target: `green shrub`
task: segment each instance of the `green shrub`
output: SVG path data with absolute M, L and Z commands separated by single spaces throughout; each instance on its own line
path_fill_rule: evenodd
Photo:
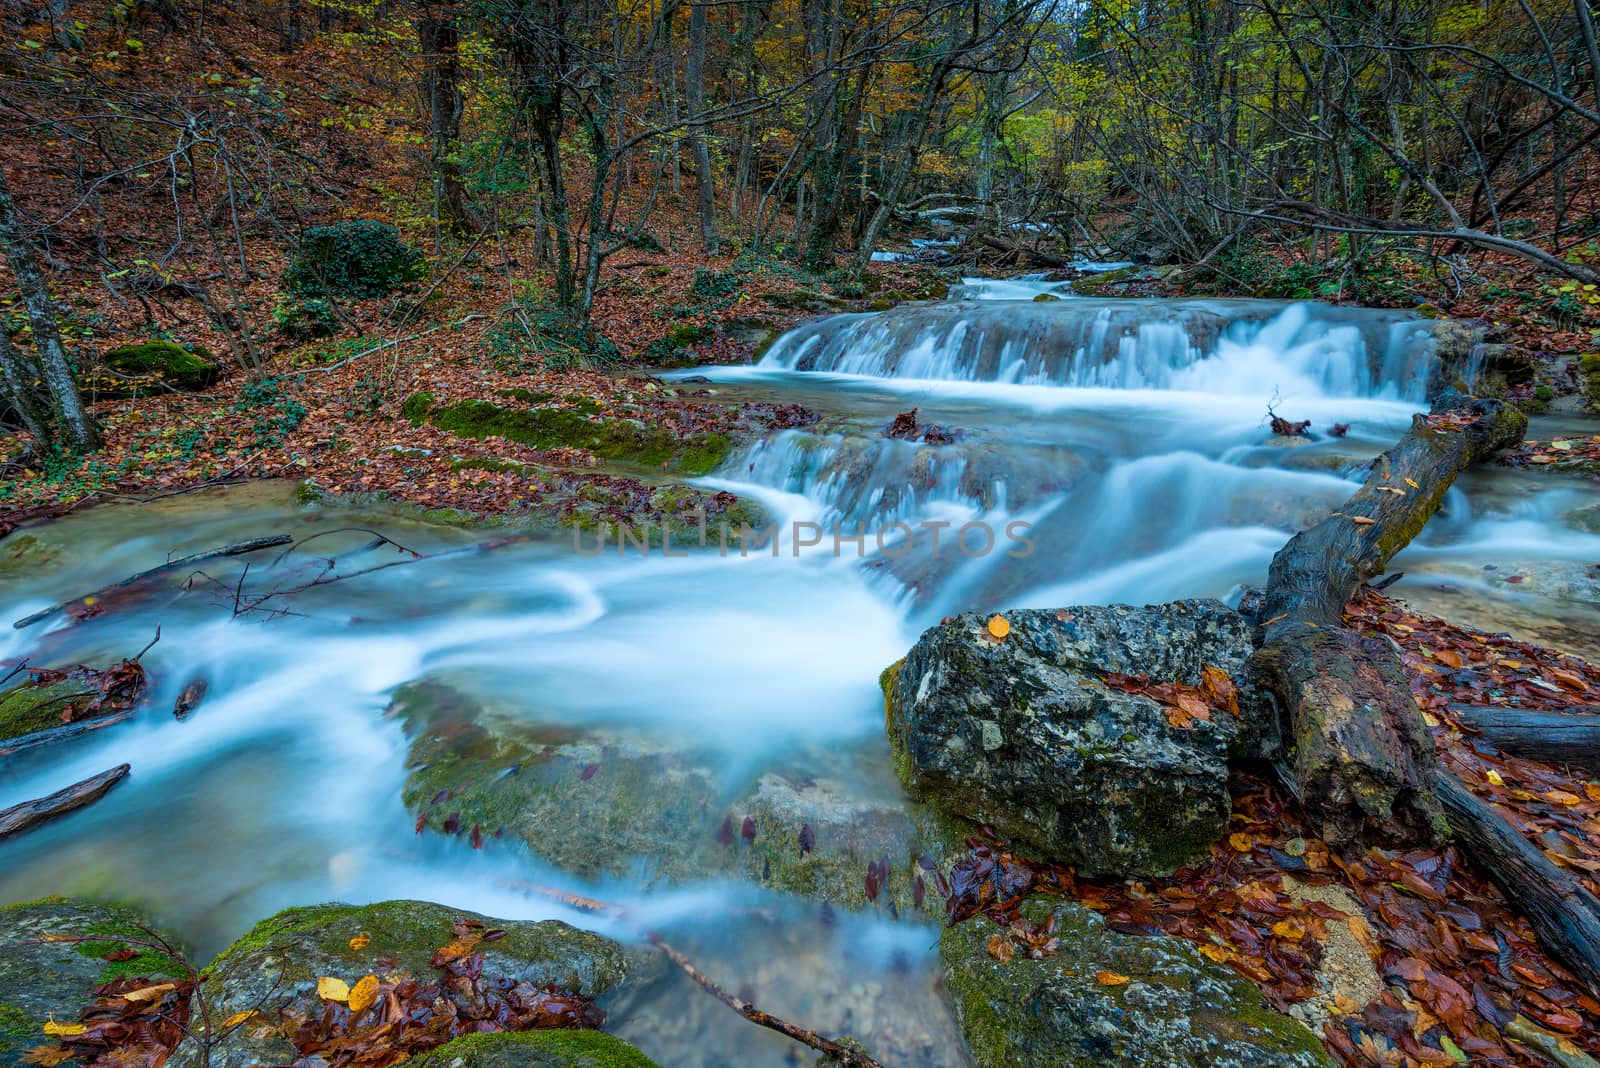
M 308 411 L 298 400 L 284 392 L 280 378 L 268 377 L 246 383 L 242 389 L 234 410 L 250 419 L 256 445 L 260 447 L 274 447 L 282 444 L 304 419 Z
M 363 220 L 310 228 L 302 236 L 300 247 L 284 276 L 284 283 L 291 292 L 308 295 L 330 294 L 358 298 L 380 297 L 408 282 L 420 279 L 426 272 L 426 263 L 422 253 L 403 242 L 397 228 L 376 221 Z
M 733 271 L 719 271 L 707 268 L 696 268 L 688 291 L 695 296 L 712 299 L 733 296 L 739 292 L 743 283 L 742 275 Z
M 586 332 L 575 328 L 557 308 L 540 302 L 526 300 L 519 302 L 519 314 L 509 314 L 485 333 L 485 344 L 496 366 L 503 370 L 519 372 L 566 369 L 570 367 L 619 362 L 621 355 L 615 344 L 592 328 Z
M 319 297 L 291 296 L 280 301 L 273 313 L 274 321 L 280 333 L 286 338 L 296 343 L 330 337 L 339 332 L 341 325 L 338 315 L 329 300 Z

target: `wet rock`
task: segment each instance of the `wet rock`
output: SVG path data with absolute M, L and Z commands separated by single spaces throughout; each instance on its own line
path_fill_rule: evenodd
M 1169 721 L 1158 702 L 1106 686 L 1105 673 L 1144 674 L 1155 680 L 1198 684 L 1205 664 L 1239 675 L 1251 652 L 1249 624 L 1218 601 L 1194 600 L 1141 608 L 1118 606 L 1005 612 L 1011 630 L 1003 640 L 991 636 L 983 616 L 969 612 L 924 633 L 886 687 L 888 730 L 901 777 L 913 794 L 954 815 L 987 823 L 1045 856 L 1074 864 L 1085 875 L 1161 875 L 1201 855 L 1223 834 L 1229 810 L 1227 758 L 1252 746 L 1242 718 L 1223 713 L 1179 727 Z
M 42 1032 L 46 1021 L 75 1022 L 81 1009 L 95 1000 L 95 987 L 123 976 L 181 978 L 185 975 L 182 963 L 155 948 L 144 944 L 163 937 L 172 946 L 177 943 L 154 929 L 143 916 L 123 905 L 57 898 L 0 907 L 0 1065 L 18 1064 L 24 1050 L 56 1042 Z M 127 960 L 106 959 L 130 951 L 134 954 Z
M 656 1068 L 656 1064 L 628 1043 L 604 1033 L 588 1030 L 538 1030 L 534 1031 L 464 1036 L 410 1062 L 415 1068 Z
M 1600 503 L 1579 508 L 1567 513 L 1565 520 L 1566 524 L 1578 530 L 1594 534 L 1600 534 Z
M 211 1019 L 221 1020 L 254 1009 L 260 1016 L 229 1031 L 210 1048 L 209 1068 L 224 1068 L 293 1063 L 296 1052 L 274 1023 L 285 1013 L 319 1006 L 316 983 L 320 977 L 337 977 L 352 985 L 367 974 L 405 974 L 428 982 L 441 974 L 429 964 L 434 954 L 453 939 L 452 924 L 464 918 L 506 931 L 506 937 L 480 944 L 486 974 L 497 974 L 541 989 L 551 985 L 564 992 L 596 997 L 617 988 L 642 961 L 610 939 L 553 920 L 536 923 L 495 920 L 421 901 L 391 901 L 365 906 L 333 904 L 293 908 L 262 921 L 207 966 L 202 989 Z M 205 1061 L 198 1039 L 181 1043 L 170 1062 L 173 1068 L 198 1068 Z
M 916 880 L 923 857 L 937 863 L 954 851 L 962 836 L 925 806 L 907 801 L 890 780 L 877 789 L 847 786 L 842 777 L 850 758 L 828 753 L 807 764 L 803 753 L 783 767 L 731 778 L 717 756 L 657 735 L 620 728 L 570 728 L 539 724 L 437 681 L 425 680 L 401 688 L 390 707 L 411 734 L 411 773 L 401 796 L 433 833 L 518 840 L 547 862 L 587 880 L 628 876 L 653 884 L 687 882 L 725 874 L 854 909 L 873 905 L 909 915 L 916 911 Z M 886 859 L 889 877 L 873 896 L 867 893 L 866 870 Z M 863 778 L 887 774 L 876 768 L 862 768 Z M 926 893 L 925 908 L 937 913 L 938 903 Z
M 1259 991 L 1246 980 L 1201 956 L 1193 945 L 1173 938 L 1122 935 L 1108 929 L 1098 916 L 1074 902 L 1033 899 L 1022 908 L 1023 922 L 1036 926 L 1054 914 L 1058 953 L 1036 960 L 1020 952 L 1003 962 L 988 951 L 989 940 L 1001 930 L 983 916 L 946 929 L 940 942 L 944 981 L 973 1058 L 979 1068 L 1026 1065 L 1036 1068 L 1327 1068 L 1333 1064 L 1319 1041 L 1302 1024 L 1267 1008 Z

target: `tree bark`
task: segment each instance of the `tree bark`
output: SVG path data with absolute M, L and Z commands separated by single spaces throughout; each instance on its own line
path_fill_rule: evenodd
M 44 384 L 71 445 L 81 451 L 91 451 L 99 445 L 98 428 L 84 406 L 61 340 L 53 304 L 34 248 L 24 235 L 12 196 L 3 171 L 0 167 L 0 238 L 27 311 Z
M 696 168 L 698 209 L 703 251 L 709 255 L 718 255 L 719 239 L 715 209 L 714 182 L 705 128 L 701 121 L 705 112 L 704 71 L 707 30 L 707 4 L 696 3 L 691 6 L 689 25 L 689 45 L 685 75 L 689 125 L 689 137 Z
M 1450 711 L 1462 724 L 1476 731 L 1486 744 L 1510 754 L 1557 765 L 1567 765 L 1593 775 L 1600 775 L 1600 708 L 1573 709 L 1568 711 L 1531 711 L 1512 708 L 1463 705 L 1451 705 Z
M 1449 773 L 1435 771 L 1432 785 L 1446 812 L 1455 838 L 1463 845 L 1472 861 L 1497 884 L 1516 909 L 1528 918 L 1542 944 L 1564 962 L 1593 989 L 1600 989 L 1600 901 L 1571 873 L 1560 868 L 1497 813 L 1493 806 L 1474 795 Z
M 122 764 L 116 767 L 81 781 L 45 797 L 25 802 L 0 811 L 0 840 L 24 832 L 66 813 L 94 803 L 129 773 L 130 765 Z
M 441 228 L 455 234 L 467 233 L 473 228 L 460 168 L 452 156 L 459 139 L 463 103 L 460 86 L 459 38 L 455 6 L 452 0 L 424 5 L 415 25 L 424 64 L 423 89 L 428 101 L 436 217 Z
M 31 359 L 14 345 L 4 332 L 0 330 L 0 392 L 23 425 L 34 438 L 36 451 L 42 454 L 48 452 L 53 440 L 48 400 L 40 395 L 38 387 L 42 380 L 41 375 Z
M 1527 417 L 1508 405 L 1450 394 L 1440 397 L 1431 416 L 1418 416 L 1401 441 L 1375 461 L 1365 485 L 1329 518 L 1292 538 L 1272 561 L 1263 607 L 1263 643 L 1252 662 L 1252 674 L 1276 697 L 1286 739 L 1292 746 L 1290 778 L 1316 832 L 1335 845 L 1350 844 L 1367 834 L 1392 843 L 1430 842 L 1439 839 L 1445 826 L 1429 783 L 1435 761 L 1431 737 L 1420 716 L 1393 646 L 1378 639 L 1364 638 L 1342 627 L 1342 610 L 1361 583 L 1381 573 L 1390 559 L 1415 537 L 1438 508 L 1457 475 L 1471 463 L 1521 440 Z

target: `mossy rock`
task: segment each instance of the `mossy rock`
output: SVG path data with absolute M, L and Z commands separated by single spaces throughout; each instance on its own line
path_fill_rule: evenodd
M 1593 534 L 1600 534 L 1600 503 L 1572 510 L 1566 514 L 1565 523 L 1572 528 Z
M 881 907 L 909 917 L 916 914 L 916 880 L 924 879 L 926 919 L 939 908 L 927 866 L 944 867 L 958 851 L 963 832 L 926 807 L 904 799 L 886 774 L 880 791 L 856 791 L 825 770 L 841 760 L 832 754 L 729 780 L 715 755 L 636 731 L 542 725 L 437 681 L 423 680 L 400 688 L 391 706 L 412 738 L 408 763 L 414 769 L 402 791 L 403 801 L 433 832 L 517 839 L 550 864 L 588 880 L 632 876 L 649 883 L 681 883 L 724 874 L 850 909 Z M 887 860 L 889 876 L 877 900 L 868 900 L 864 885 L 868 865 Z
M 543 450 L 570 447 L 586 449 L 601 458 L 653 469 L 664 469 L 691 476 L 706 475 L 722 464 L 733 449 L 733 440 L 722 433 L 686 434 L 665 426 L 648 426 L 633 420 L 601 417 L 580 409 L 556 407 L 510 408 L 482 400 L 468 400 L 440 406 L 430 394 L 420 393 L 407 398 L 401 410 L 415 425 L 425 421 L 460 438 L 475 439 L 498 437 Z
M 163 952 L 138 944 L 162 939 L 175 946 L 177 942 L 153 928 L 139 912 L 120 904 L 55 898 L 0 907 L 0 1065 L 19 1064 L 22 1052 L 30 1048 L 55 1043 L 41 1031 L 46 1021 L 75 1022 L 81 1009 L 95 1000 L 95 987 L 123 976 L 181 978 L 185 974 L 182 963 Z M 132 949 L 136 955 L 125 961 L 108 961 L 105 955 Z M 57 935 L 86 941 L 44 941 Z
M 1054 916 L 1058 953 L 1034 960 L 1023 950 L 1004 962 L 988 952 L 988 941 L 1002 930 L 986 918 L 978 917 L 947 928 L 939 940 L 944 983 L 977 1068 L 1146 1068 L 1330 1068 L 1334 1064 L 1321 1043 L 1303 1024 L 1268 1008 L 1259 989 L 1230 970 L 1203 957 L 1194 945 L 1174 938 L 1125 935 L 1109 930 L 1102 918 L 1075 902 L 1035 898 L 1022 906 L 1022 919 L 1035 926 Z M 1097 977 L 1106 971 L 1128 981 L 1110 986 Z
M 83 376 L 83 386 L 99 397 L 120 398 L 161 392 L 167 389 L 188 390 L 201 389 L 214 382 L 219 368 L 207 358 L 203 350 L 195 351 L 168 341 L 151 340 L 115 348 L 103 354 L 101 367 L 92 369 Z
M 1058 302 L 1064 299 L 1055 293 L 1039 293 L 1031 300 L 1035 303 L 1041 303 Z
M 0 574 L 38 573 L 43 571 L 56 569 L 66 560 L 66 554 L 61 546 L 30 533 L 14 533 L 0 541 Z
M 1579 370 L 1591 411 L 1600 414 L 1600 352 L 1582 354 L 1579 358 Z
M 657 1068 L 654 1062 L 627 1043 L 610 1035 L 590 1030 L 538 1030 L 534 1031 L 464 1036 L 409 1062 L 415 1068 Z
M 795 311 L 818 313 L 834 312 L 848 308 L 849 303 L 845 298 L 807 289 L 796 289 L 787 291 L 764 294 L 762 299 L 775 306 Z
M 453 940 L 452 924 L 469 919 L 506 932 L 505 937 L 481 945 L 484 973 L 594 998 L 614 990 L 648 960 L 610 940 L 557 921 L 531 922 L 498 920 L 428 902 L 398 900 L 363 906 L 332 904 L 292 908 L 264 920 L 214 959 L 203 973 L 203 992 L 211 1016 L 224 1019 L 247 1010 L 256 1010 L 264 1022 L 276 1021 L 286 1012 L 317 1005 L 317 979 L 328 975 L 353 984 L 366 974 L 409 975 L 428 982 L 442 974 L 429 964 L 436 951 Z M 280 1031 L 267 1024 L 240 1026 L 210 1050 L 209 1068 L 243 1068 L 248 1065 L 293 1063 L 296 1053 Z M 173 1068 L 193 1068 L 203 1061 L 197 1043 L 185 1042 L 174 1052 Z

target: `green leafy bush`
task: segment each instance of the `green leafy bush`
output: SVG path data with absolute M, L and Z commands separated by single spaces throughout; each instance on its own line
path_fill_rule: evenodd
M 256 445 L 260 447 L 274 447 L 282 444 L 304 419 L 307 413 L 305 406 L 284 391 L 281 380 L 276 377 L 268 377 L 246 383 L 240 392 L 239 400 L 234 404 L 234 410 L 250 419 Z
M 309 228 L 302 236 L 300 247 L 284 276 L 285 286 L 293 293 L 314 296 L 326 294 L 360 298 L 380 297 L 408 282 L 420 279 L 426 272 L 426 261 L 419 251 L 404 243 L 395 227 L 374 221 L 362 220 Z
M 286 338 L 297 343 L 334 336 L 339 331 L 341 324 L 338 316 L 330 302 L 320 297 L 292 296 L 280 301 L 274 311 L 273 317 L 280 333 Z
M 485 345 L 496 366 L 503 370 L 518 372 L 566 369 L 572 367 L 619 362 L 621 355 L 615 344 L 596 330 L 583 331 L 575 329 L 557 307 L 531 300 L 519 301 L 518 313 L 508 314 L 485 334 Z

